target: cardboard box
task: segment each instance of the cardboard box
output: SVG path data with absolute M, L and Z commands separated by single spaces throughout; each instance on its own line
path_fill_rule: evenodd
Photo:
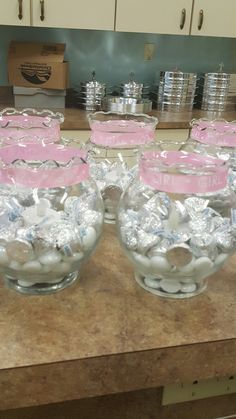
M 65 108 L 65 102 L 66 90 L 50 89 L 23 87 L 13 86 L 14 99 L 14 103 L 16 108 L 20 107 L 25 108 L 29 107 L 30 108 L 41 108 L 48 109 L 55 108 Z
M 66 89 L 68 86 L 68 82 L 69 66 L 67 62 L 64 62 L 65 44 L 51 43 L 41 43 L 19 42 L 12 41 L 9 48 L 8 59 L 8 73 L 9 83 L 16 86 L 25 87 L 40 87 L 50 89 Z

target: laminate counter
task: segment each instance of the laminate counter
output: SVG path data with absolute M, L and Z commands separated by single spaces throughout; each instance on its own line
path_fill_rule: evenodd
M 104 228 L 103 236 L 93 256 L 82 269 L 79 281 L 64 291 L 48 296 L 24 296 L 4 287 L 2 282 L 0 286 L 0 410 L 28 406 L 33 406 L 102 395 L 163 386 L 169 383 L 219 376 L 236 373 L 236 257 L 232 257 L 223 269 L 209 279 L 209 288 L 202 294 L 193 298 L 180 301 L 160 298 L 149 293 L 138 286 L 133 277 L 132 266 L 123 253 L 116 237 L 115 227 L 107 224 Z

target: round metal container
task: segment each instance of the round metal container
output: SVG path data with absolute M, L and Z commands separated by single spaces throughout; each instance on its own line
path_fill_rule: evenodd
M 152 109 L 152 101 L 147 99 L 140 99 L 123 97 L 111 96 L 107 96 L 103 98 L 102 103 L 102 109 L 105 111 L 119 112 L 126 113 L 146 113 L 151 111 Z
M 81 108 L 86 110 L 93 111 L 100 110 L 101 108 L 101 104 L 102 100 L 106 93 L 106 84 L 104 83 L 98 82 L 95 78 L 95 72 L 92 72 L 92 79 L 89 81 L 81 82 L 78 94 L 77 93 L 78 104 Z
M 235 75 L 233 74 L 220 72 L 216 73 L 207 73 L 201 76 L 198 83 L 200 104 L 201 109 L 205 110 L 216 111 L 223 111 L 230 110 L 234 109 L 234 105 L 236 97 L 235 80 Z

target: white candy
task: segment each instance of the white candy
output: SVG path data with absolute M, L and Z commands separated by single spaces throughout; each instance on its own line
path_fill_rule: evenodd
M 146 277 L 145 279 L 144 277 L 144 282 L 147 287 L 151 288 L 156 289 L 160 288 L 160 280 L 153 278 Z
M 196 289 L 197 287 L 195 283 L 188 283 L 190 284 L 185 284 L 181 286 L 181 292 L 186 293 L 193 293 Z
M 142 269 L 146 270 L 150 269 L 150 262 L 149 258 L 146 257 L 146 256 L 138 254 L 139 253 L 133 252 L 133 256 L 136 262 L 142 271 Z
M 171 266 L 165 257 L 159 256 L 152 256 L 154 257 L 150 258 L 151 269 L 157 271 L 162 272 L 166 272 L 171 270 Z
M 25 280 L 18 280 L 18 284 L 23 287 L 29 287 L 33 286 L 36 282 Z
M 35 273 L 42 272 L 42 266 L 39 261 L 35 260 L 34 261 L 30 261 L 25 263 L 22 267 L 22 270 L 29 272 Z
M 170 280 L 169 280 L 164 279 L 160 281 L 160 286 L 162 289 L 164 291 L 168 293 L 174 293 L 172 294 L 179 292 L 181 288 L 181 284 L 179 282 Z
M 22 214 L 22 216 L 24 220 L 24 224 L 27 226 L 36 225 L 40 223 L 45 219 L 44 224 L 49 224 L 56 221 L 60 219 L 60 214 L 56 211 L 50 208 L 45 208 L 44 212 L 40 211 L 38 212 L 36 206 L 33 206 L 26 209 L 25 210 Z
M 19 262 L 12 260 L 9 265 L 10 268 L 16 270 L 21 270 L 22 268 L 22 266 Z
M 39 262 L 44 265 L 50 265 L 48 266 L 54 265 L 60 262 L 61 260 L 61 254 L 55 250 L 53 250 L 49 252 L 44 254 L 39 258 Z
M 192 274 L 195 268 L 195 260 L 194 257 L 191 261 L 191 262 L 184 266 L 178 268 L 179 272 L 181 272 L 187 274 Z
M 9 260 L 5 247 L 1 246 L 0 247 L 0 265 L 8 265 L 9 261 Z
M 195 260 L 195 269 L 196 273 L 200 274 L 202 273 L 208 275 L 209 270 L 212 268 L 213 264 L 211 260 L 207 257 L 203 256 L 205 257 L 201 257 Z
M 82 237 L 82 244 L 84 249 L 86 250 L 92 248 L 97 238 L 96 232 L 94 228 L 92 227 L 86 227 L 85 229 L 85 233 Z
M 229 256 L 229 255 L 225 253 L 223 253 L 219 254 L 216 258 L 214 262 L 215 264 L 216 265 L 221 265 L 226 261 Z

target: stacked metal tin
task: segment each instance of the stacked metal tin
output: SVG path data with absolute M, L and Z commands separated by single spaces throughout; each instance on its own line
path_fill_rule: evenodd
M 142 83 L 138 83 L 138 82 L 134 80 L 134 73 L 130 73 L 129 77 L 129 81 L 120 84 L 113 89 L 116 91 L 116 95 L 109 95 L 105 97 L 102 101 L 102 108 L 104 111 L 108 111 L 126 113 L 124 112 L 133 113 L 146 113 L 152 111 L 152 102 L 149 98 L 150 87 Z
M 92 78 L 90 81 L 82 82 L 80 84 L 79 91 L 77 91 L 77 102 L 79 106 L 80 107 L 88 111 L 92 111 L 101 110 L 102 99 L 103 99 L 106 94 L 106 85 L 107 84 L 96 81 L 95 76 L 95 72 L 92 72 Z
M 200 76 L 198 85 L 199 93 L 198 97 L 199 99 L 201 109 L 207 111 L 219 111 L 234 110 L 236 107 L 236 74 L 233 74 L 221 72 L 217 72 L 215 73 L 206 73 Z
M 140 83 L 134 80 L 135 75 L 132 71 L 129 75 L 129 81 L 122 83 L 118 86 L 118 89 L 120 96 L 127 98 L 133 98 L 137 99 L 148 98 L 150 90 L 150 86 L 143 83 Z
M 158 88 L 154 89 L 152 93 L 153 102 L 159 110 L 172 111 L 191 111 L 193 107 L 195 96 L 197 77 L 197 73 L 185 73 L 178 71 L 160 71 L 160 79 Z

